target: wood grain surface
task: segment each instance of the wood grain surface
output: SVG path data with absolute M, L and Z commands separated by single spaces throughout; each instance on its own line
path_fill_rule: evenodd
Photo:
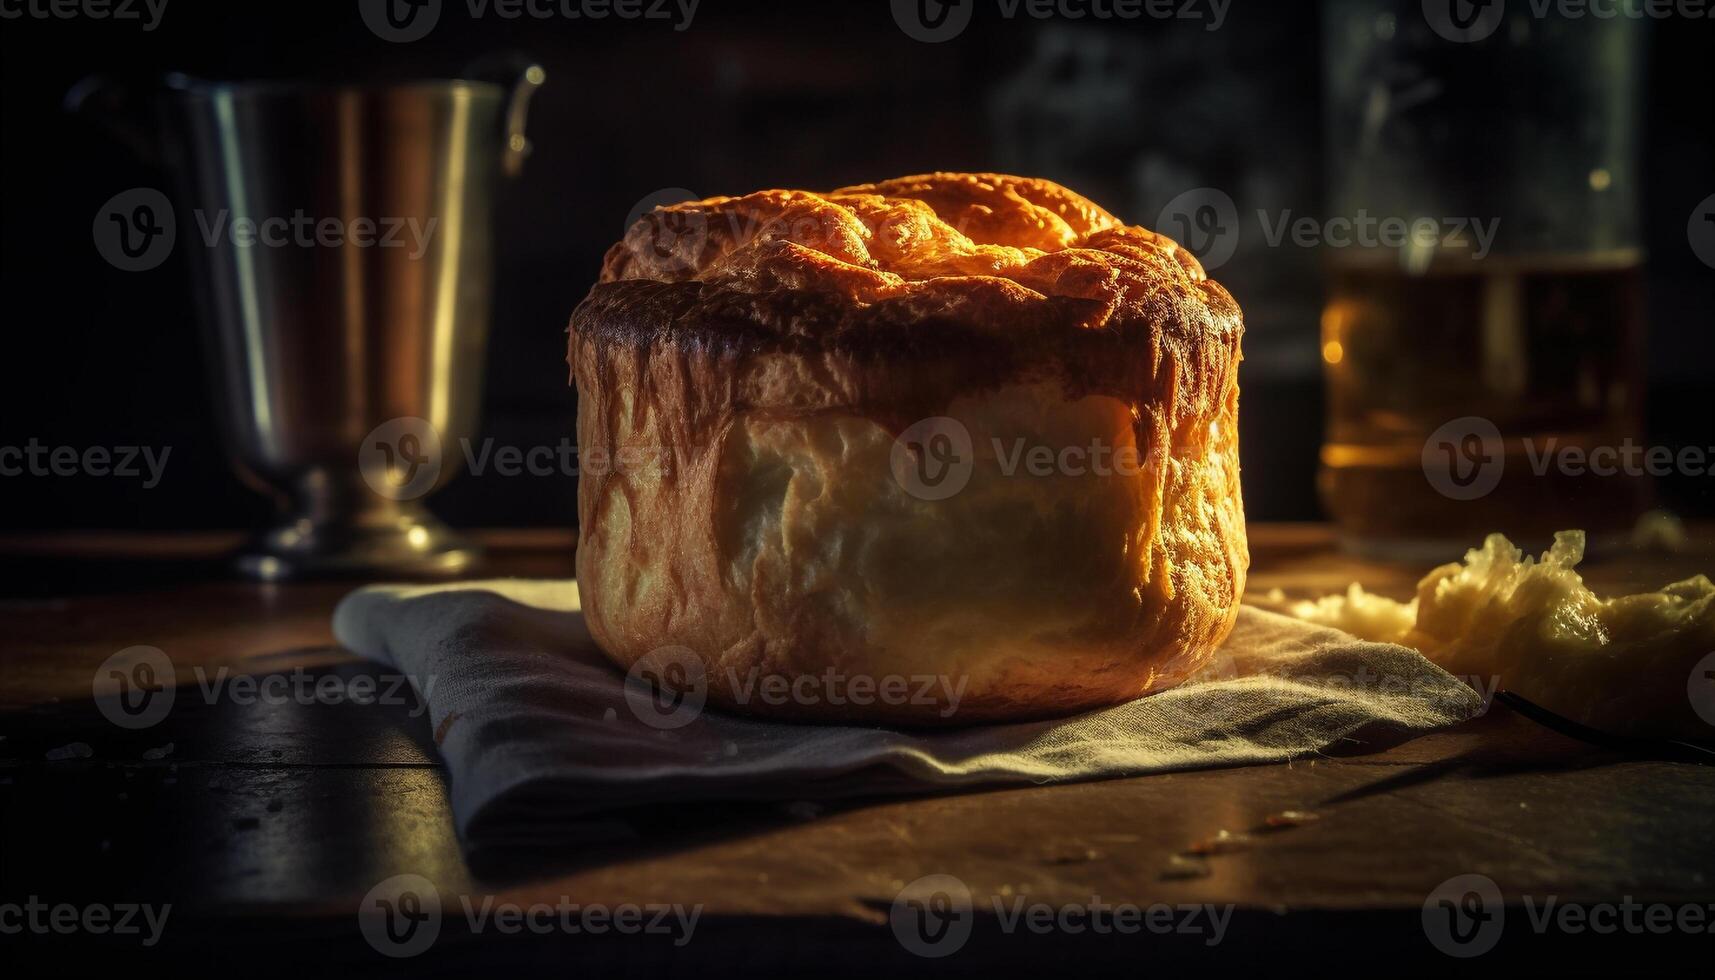
M 1132 972 L 1180 968 L 1271 972 L 1607 969 L 1715 951 L 1715 934 L 1684 925 L 1693 910 L 1715 922 L 1715 768 L 1617 753 L 1552 732 L 1500 707 L 1460 728 L 1393 745 L 1362 742 L 1289 764 L 905 800 L 651 808 L 588 821 L 585 846 L 467 862 L 452 831 L 445 780 L 420 703 L 398 680 L 334 647 L 328 613 L 353 583 L 247 584 L 220 574 L 224 536 L 69 535 L 0 541 L 0 563 L 15 596 L 0 602 L 6 629 L 0 700 L 0 903 L 172 903 L 171 919 L 154 947 L 120 936 L 23 932 L 2 937 L 34 965 L 155 962 L 276 972 L 515 968 L 655 974 L 668 969 L 725 975 L 783 968 L 831 975 L 1065 970 L 1077 964 Z M 1321 526 L 1254 527 L 1252 590 L 1316 595 L 1353 581 L 1403 596 L 1423 570 L 1342 557 Z M 692 936 L 473 928 L 465 903 L 476 909 L 543 903 L 676 905 L 699 914 Z M 371 887 L 403 872 L 429 879 L 444 907 L 440 937 L 422 957 L 388 960 L 363 939 L 356 911 Z M 160 724 L 130 731 L 107 721 L 91 697 L 97 667 L 132 645 L 157 646 L 173 658 L 180 694 Z M 908 952 L 889 919 L 902 886 L 932 873 L 956 876 L 973 894 L 972 932 L 955 954 L 930 960 Z M 1449 958 L 1429 940 L 1438 887 L 1459 875 L 1486 875 L 1504 896 L 1504 928 L 1492 950 L 1472 959 Z M 486 574 L 570 575 L 572 541 L 564 533 L 494 532 Z M 1227 909 L 1223 928 L 1132 933 L 1097 930 L 1075 910 L 1128 904 Z M 1715 565 L 1703 537 L 1691 553 L 1612 560 L 1590 569 L 1600 588 L 1647 588 Z M 355 691 L 357 677 L 398 695 L 385 704 L 236 696 L 243 675 Z M 1679 924 L 1668 930 L 1590 928 L 1629 904 L 1666 906 Z M 1041 904 L 1065 920 L 1045 933 L 1008 921 L 1013 910 Z M 1586 911 L 1538 923 L 1547 901 Z

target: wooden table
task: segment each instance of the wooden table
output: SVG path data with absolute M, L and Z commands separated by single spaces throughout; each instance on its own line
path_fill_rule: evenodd
M 1588 914 L 1602 926 L 1607 902 L 1647 927 L 1650 914 L 1715 922 L 1715 767 L 1620 755 L 1553 733 L 1499 707 L 1468 725 L 1393 746 L 1371 745 L 1282 765 L 845 805 L 684 806 L 628 812 L 588 823 L 587 845 L 469 865 L 453 834 L 445 780 L 425 718 L 413 707 L 189 692 L 156 726 L 129 731 L 106 720 L 91 697 L 96 667 L 120 648 L 159 646 L 185 679 L 371 677 L 384 689 L 389 677 L 332 646 L 328 612 L 350 583 L 259 585 L 222 578 L 215 559 L 232 538 L 70 535 L 0 541 L 0 565 L 9 579 L 0 717 L 0 904 L 172 903 L 157 945 L 140 950 L 140 937 L 23 931 L 0 941 L 53 970 L 108 960 L 281 972 L 538 966 L 564 971 L 748 973 L 774 968 L 867 976 L 1012 968 L 1050 976 L 1091 964 L 1137 973 L 1181 967 L 1285 973 L 1365 970 L 1379 973 L 1562 967 L 1603 969 L 1715 952 L 1712 932 L 1572 929 Z M 1402 594 L 1421 571 L 1342 558 L 1319 526 L 1253 527 L 1254 593 L 1278 586 L 1299 595 L 1339 588 L 1354 578 Z M 661 934 L 472 931 L 464 909 L 562 900 L 583 905 L 677 905 L 701 910 L 689 943 Z M 401 872 L 425 876 L 442 899 L 442 929 L 428 954 L 387 960 L 363 938 L 356 911 L 373 886 Z M 957 876 L 974 896 L 968 937 L 954 955 L 926 960 L 906 950 L 889 922 L 901 886 L 933 873 Z M 1431 899 L 1449 878 L 1487 876 L 1505 899 L 1494 949 L 1471 960 L 1449 959 L 1428 938 L 1455 921 Z M 1095 932 L 1090 906 L 1230 906 L 1219 943 L 1201 912 L 1202 932 Z M 490 574 L 569 575 L 573 540 L 564 533 L 489 534 Z M 1715 563 L 1707 534 L 1692 554 L 1615 562 L 1591 570 L 1602 587 L 1649 587 Z M 1005 925 L 1018 905 L 1044 905 L 1081 933 Z M 1250 836 L 1203 859 L 1184 857 L 1224 832 Z M 1293 828 L 1267 827 L 1284 810 L 1315 815 Z M 1557 909 L 1546 927 L 1532 921 L 1552 899 Z

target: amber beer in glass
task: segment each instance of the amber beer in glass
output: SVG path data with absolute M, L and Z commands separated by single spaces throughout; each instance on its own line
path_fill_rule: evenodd
M 1597 546 L 1623 540 L 1650 501 L 1650 484 L 1642 465 L 1642 254 L 1637 244 L 1635 134 L 1640 28 L 1622 20 L 1536 18 L 1529 8 L 1502 13 L 1486 37 L 1461 40 L 1444 37 L 1417 0 L 1336 0 L 1328 5 L 1325 77 L 1329 128 L 1330 214 L 1369 216 L 1423 229 L 1405 241 L 1328 250 L 1320 344 L 1327 389 L 1327 424 L 1319 477 L 1324 504 L 1349 550 L 1389 557 L 1451 559 L 1494 530 L 1537 548 L 1559 529 L 1585 528 Z

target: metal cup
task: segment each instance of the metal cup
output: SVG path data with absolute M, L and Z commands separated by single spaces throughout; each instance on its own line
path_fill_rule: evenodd
M 521 64 L 510 85 L 469 79 L 344 86 L 262 82 L 208 83 L 172 76 L 157 101 L 155 143 L 165 164 L 180 177 L 177 239 L 189 254 L 205 325 L 224 437 L 241 475 L 282 503 L 282 521 L 254 537 L 238 559 L 243 571 L 264 579 L 342 573 L 450 574 L 468 567 L 477 552 L 427 511 L 422 499 L 453 477 L 462 455 L 455 448 L 475 429 L 490 311 L 493 197 L 501 176 L 517 174 L 529 149 L 523 133 L 528 98 L 544 79 L 540 67 Z M 113 107 L 122 98 L 100 83 L 84 83 L 72 101 Z

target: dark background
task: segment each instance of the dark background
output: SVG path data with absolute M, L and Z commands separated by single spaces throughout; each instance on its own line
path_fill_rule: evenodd
M 469 19 L 464 3 L 450 0 L 431 36 L 412 44 L 388 44 L 365 28 L 354 2 L 274 3 L 171 0 L 157 30 L 107 21 L 0 20 L 0 276 L 7 330 L 0 400 L 0 445 L 172 446 L 171 462 L 157 489 L 115 478 L 0 477 L 0 526 L 16 530 L 63 527 L 236 527 L 264 522 L 270 506 L 229 472 L 219 446 L 182 249 L 153 271 L 126 274 L 104 263 L 90 241 L 91 216 L 118 191 L 172 184 L 104 132 L 60 108 L 67 89 L 93 71 L 145 80 L 175 69 L 209 77 L 390 78 L 453 75 L 480 56 L 509 49 L 529 53 L 548 70 L 529 123 L 535 151 L 522 178 L 502 188 L 498 200 L 496 295 L 481 434 L 519 447 L 553 443 L 571 432 L 576 403 L 563 366 L 563 327 L 638 200 L 667 187 L 709 195 L 780 186 L 818 189 L 937 169 L 1017 172 L 1063 181 L 1133 223 L 1151 224 L 1173 196 L 1201 185 L 1229 189 L 1242 215 L 1264 208 L 1318 216 L 1323 187 L 1318 16 L 1314 3 L 1235 0 L 1220 31 L 1193 20 L 1005 19 L 980 0 L 968 30 L 947 44 L 920 44 L 899 29 L 886 1 L 753 3 L 703 0 L 688 31 L 663 21 Z M 1710 378 L 1715 276 L 1687 247 L 1686 218 L 1715 187 L 1715 21 L 1650 23 L 1642 189 L 1649 276 L 1650 441 L 1674 446 L 1715 444 Z M 1317 340 L 1321 258 L 1314 250 L 1245 243 L 1216 274 L 1246 309 L 1243 428 L 1246 501 L 1252 519 L 1316 519 L 1314 479 L 1322 417 Z M 432 502 L 442 516 L 462 525 L 570 525 L 576 518 L 572 478 L 460 477 Z M 1709 477 L 1669 480 L 1662 498 L 1688 514 L 1715 512 Z

